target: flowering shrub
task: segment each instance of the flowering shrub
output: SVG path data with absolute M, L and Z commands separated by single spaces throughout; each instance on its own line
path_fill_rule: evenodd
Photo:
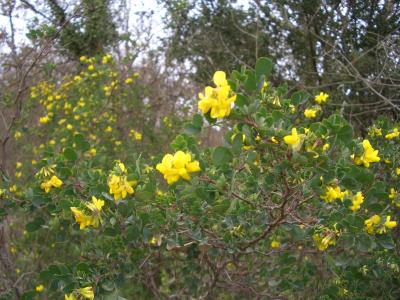
M 32 99 L 39 99 L 45 109 L 45 116 L 40 117 L 41 129 L 37 134 L 48 141 L 31 149 L 32 168 L 24 161 L 23 173 L 34 172 L 37 176 L 24 176 L 5 183 L 0 195 L 2 214 L 15 215 L 15 230 L 23 223 L 26 231 L 16 234 L 13 247 L 19 273 L 34 272 L 33 279 L 26 283 L 24 298 L 85 299 L 212 298 L 216 299 L 259 298 L 295 299 L 300 298 L 341 299 L 400 298 L 398 240 L 400 159 L 398 129 L 382 117 L 370 128 L 368 136 L 356 137 L 350 124 L 338 114 L 326 115 L 323 108 L 330 103 L 328 95 L 318 90 L 314 96 L 301 91 L 290 94 L 286 86 L 274 87 L 268 80 L 273 64 L 266 58 L 259 59 L 254 70 L 233 71 L 228 79 L 222 70 L 214 74 L 215 87 L 206 87 L 205 94 L 199 94 L 199 108 L 203 115 L 195 114 L 171 144 L 172 154 L 159 153 L 155 156 L 140 155 L 135 143 L 142 140 L 142 135 L 129 126 L 129 118 L 116 123 L 120 112 L 109 108 L 114 93 L 123 93 L 124 86 L 135 80 L 116 80 L 112 74 L 100 84 L 98 80 L 108 72 L 105 66 L 113 59 L 109 57 L 99 65 L 87 57 L 88 70 L 57 87 L 42 83 L 32 91 Z M 224 143 L 214 148 L 198 147 L 204 121 L 225 131 Z M 19 143 L 27 134 L 20 130 L 13 135 Z M 117 123 L 124 127 L 117 135 Z

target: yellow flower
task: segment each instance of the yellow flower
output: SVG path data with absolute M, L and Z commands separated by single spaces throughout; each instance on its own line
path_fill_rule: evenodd
M 400 168 L 396 168 L 396 175 L 400 176 Z
M 77 300 L 77 299 L 72 292 L 71 294 L 67 295 L 66 293 L 64 296 L 64 300 Z
M 377 162 L 381 161 L 380 160 L 380 156 L 379 158 L 378 153 L 379 151 L 373 148 L 368 140 L 363 140 L 362 144 L 363 146 L 364 151 L 361 157 L 354 157 L 354 155 L 352 155 L 354 162 L 358 165 L 364 165 L 367 169 L 370 165 L 370 163 Z
M 44 286 L 41 284 L 37 286 L 36 285 L 35 291 L 36 289 L 36 292 L 40 293 L 44 290 Z
M 129 135 L 132 137 L 136 140 L 142 140 L 142 134 L 133 129 L 131 129 Z
M 166 154 L 163 158 L 161 163 L 157 164 L 156 169 L 164 175 L 164 179 L 167 180 L 167 184 L 172 184 L 178 181 L 181 177 L 185 180 L 190 180 L 190 173 L 197 172 L 201 170 L 198 161 L 192 161 L 191 155 L 182 151 L 177 151 L 174 155 L 170 154 Z
M 293 104 L 289 104 L 289 106 L 291 114 L 294 114 L 296 112 L 296 108 Z
M 112 132 L 113 130 L 111 126 L 109 126 L 104 130 L 107 132 Z
M 87 59 L 87 57 L 85 56 L 81 56 L 80 58 L 80 62 L 85 62 Z
M 50 180 L 46 181 L 41 184 L 41 188 L 47 193 L 49 193 L 52 187 L 59 188 L 61 187 L 63 182 L 57 177 L 58 176 L 53 175 Z
M 151 166 L 146 164 L 144 170 L 145 173 L 150 173 L 154 168 Z
M 80 230 L 82 230 L 86 227 L 91 225 L 92 223 L 92 217 L 87 215 L 76 207 L 70 207 L 71 210 L 74 215 L 75 219 L 76 222 L 80 224 Z
M 328 233 L 328 234 L 324 236 L 323 234 L 314 234 L 312 237 L 314 241 L 317 246 L 318 250 L 323 251 L 327 249 L 330 245 L 335 245 L 335 238 L 334 234 L 330 233 Z
M 278 107 L 281 107 L 281 105 L 279 97 L 275 95 L 276 96 L 271 96 L 269 99 L 270 102 L 272 102 L 272 104 Z
M 40 117 L 39 121 L 41 124 L 45 124 L 49 122 L 49 117 L 47 116 L 43 116 L 45 117 Z
M 85 227 L 89 226 L 93 226 L 94 228 L 98 227 L 101 220 L 101 218 L 100 214 L 104 205 L 104 201 L 100 199 L 98 199 L 94 196 L 92 196 L 92 202 L 86 203 L 86 207 L 91 211 L 91 215 L 87 215 L 81 210 L 75 207 L 70 208 L 75 217 L 75 221 L 80 224 L 80 228 L 82 231 Z
M 95 148 L 91 148 L 89 151 L 89 153 L 91 156 L 95 156 L 97 152 Z
M 359 209 L 361 205 L 364 201 L 364 197 L 362 193 L 363 192 L 356 192 L 358 193 L 351 198 L 352 202 L 352 205 L 350 206 L 349 207 L 350 210 L 355 211 Z
M 320 93 L 320 94 L 315 96 L 315 102 L 321 105 L 321 104 L 326 103 L 328 98 L 329 98 L 329 95 L 325 93 L 321 92 Z
M 120 199 L 125 199 L 128 194 L 133 194 L 134 192 L 133 185 L 136 183 L 127 181 L 127 177 L 126 176 L 127 170 L 125 166 L 122 162 L 117 161 L 116 166 L 113 171 L 110 175 L 108 179 L 109 193 L 113 195 L 116 202 Z
M 89 65 L 88 68 L 89 71 L 93 71 L 95 69 L 94 65 Z
M 393 188 L 390 189 L 389 199 L 394 199 L 397 194 L 397 191 Z
M 281 245 L 279 241 L 273 240 L 271 242 L 271 248 L 275 249 L 280 247 L 280 245 Z
M 278 141 L 275 136 L 273 136 L 269 139 L 275 144 L 278 144 Z
M 83 296 L 84 298 L 89 299 L 94 299 L 94 295 L 93 288 L 91 287 L 84 287 L 86 288 L 82 288 L 77 290 L 79 294 Z
M 304 114 L 305 117 L 309 119 L 314 118 L 316 118 L 316 115 L 318 111 L 315 109 L 305 109 Z
M 216 71 L 213 77 L 214 84 L 217 86 L 214 88 L 207 86 L 205 89 L 205 94 L 199 93 L 200 100 L 198 104 L 199 109 L 205 114 L 210 113 L 211 118 L 220 119 L 230 114 L 231 108 L 236 99 L 236 94 L 230 96 L 231 92 L 231 89 L 226 79 L 226 74 L 221 71 Z
M 385 227 L 391 229 L 397 226 L 397 222 L 395 221 L 391 221 L 391 216 L 387 216 L 386 219 L 385 223 L 384 224 Z
M 386 139 L 390 140 L 395 138 L 399 136 L 400 134 L 399 130 L 397 129 L 399 128 L 394 128 L 392 132 L 385 135 L 385 139 Z
M 109 54 L 107 54 L 103 56 L 102 59 L 102 64 L 106 64 L 112 60 L 112 56 Z
M 129 84 L 133 82 L 133 79 L 131 78 L 127 78 L 125 81 L 126 84 Z
M 68 130 L 72 130 L 73 129 L 73 125 L 69 124 L 67 124 L 66 127 Z
M 9 191 L 12 193 L 17 191 L 17 187 L 15 184 L 9 187 Z
M 296 128 L 292 128 L 291 133 L 291 135 L 288 135 L 284 137 L 284 142 L 290 146 L 294 151 L 298 151 L 301 147 L 301 141 L 302 143 L 301 136 L 302 135 L 298 135 L 297 130 Z
M 125 166 L 122 162 L 118 161 L 117 160 L 117 165 L 120 171 L 125 174 L 127 173 L 127 170 Z
M 372 137 L 379 136 L 377 137 L 382 136 L 382 129 L 380 128 L 376 128 L 378 127 L 374 126 L 370 128 L 369 127 L 368 134 L 368 135 Z
M 329 149 L 330 145 L 327 143 L 325 143 L 322 148 L 323 151 L 325 151 Z
M 381 221 L 381 217 L 378 215 L 373 215 L 372 217 L 364 221 L 364 224 L 366 228 L 366 230 L 369 234 L 373 234 L 375 232 L 375 228 L 379 225 Z
M 20 162 L 16 162 L 16 169 L 17 169 L 21 168 L 23 164 Z
M 22 133 L 20 131 L 16 131 L 14 135 L 15 140 L 19 140 L 22 136 Z
M 104 205 L 104 201 L 100 199 L 98 199 L 94 196 L 92 196 L 92 201 L 91 203 L 87 203 L 86 206 L 92 213 L 92 215 L 91 225 L 96 228 L 98 227 L 101 220 L 100 214 Z
M 15 175 L 16 178 L 18 178 L 22 177 L 22 172 L 16 172 Z
M 269 84 L 268 81 L 264 81 L 263 85 L 261 89 L 261 93 L 264 94 L 265 93 L 267 89 Z
M 339 199 L 343 201 L 344 197 L 348 195 L 348 192 L 346 191 L 342 192 L 339 186 L 334 187 L 330 186 L 328 186 L 327 188 L 326 186 L 325 194 L 320 196 L 321 199 L 328 203 L 332 202 L 334 200 Z

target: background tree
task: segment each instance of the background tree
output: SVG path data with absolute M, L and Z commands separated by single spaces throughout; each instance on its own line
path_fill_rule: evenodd
M 229 70 L 241 64 L 252 65 L 258 56 L 267 55 L 277 62 L 276 73 L 272 81 L 276 83 L 288 80 L 294 85 L 293 89 L 303 89 L 310 90 L 323 89 L 331 95 L 331 109 L 341 108 L 344 115 L 354 123 L 361 125 L 365 123 L 365 116 L 375 117 L 381 113 L 386 113 L 397 119 L 400 100 L 396 91 L 400 83 L 398 66 L 399 52 L 399 40 L 400 4 L 393 1 L 335 1 L 325 2 L 316 0 L 302 1 L 250 1 L 246 7 L 238 5 L 236 1 L 221 1 L 204 0 L 200 1 L 163 1 L 167 10 L 166 24 L 171 34 L 164 42 L 168 49 L 168 59 L 183 62 L 188 62 L 194 66 L 193 78 L 202 83 L 209 77 L 209 72 L 216 69 Z

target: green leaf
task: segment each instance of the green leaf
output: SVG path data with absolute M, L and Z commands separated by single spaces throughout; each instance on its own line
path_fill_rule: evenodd
M 373 182 L 374 178 L 374 177 L 373 173 L 372 173 L 366 169 L 365 168 L 354 165 L 355 166 L 352 166 L 349 172 L 349 175 L 354 179 L 363 184 L 369 184 Z
M 193 125 L 199 128 L 201 128 L 203 125 L 203 117 L 199 114 L 195 114 L 193 117 Z
M 186 123 L 184 126 L 184 133 L 188 134 L 189 135 L 196 135 L 200 133 L 201 131 L 201 127 L 197 127 L 191 123 Z
M 257 87 L 257 82 L 256 77 L 254 73 L 248 70 L 246 73 L 247 77 L 246 82 L 245 80 L 244 86 L 245 90 L 249 92 L 255 91 Z
M 232 154 L 228 148 L 222 146 L 218 146 L 220 147 L 215 148 L 212 154 L 212 159 L 214 164 L 217 166 L 225 165 L 231 161 L 233 157 Z
M 41 226 L 45 224 L 45 222 L 42 218 L 38 217 L 32 221 L 26 224 L 25 229 L 29 232 L 33 232 L 39 230 Z
M 273 64 L 271 60 L 265 57 L 262 57 L 257 60 L 255 68 L 256 76 L 258 78 L 260 78 L 263 74 L 267 80 L 267 78 L 268 78 L 271 73 L 273 66 Z
M 74 137 L 74 142 L 76 145 L 77 149 L 84 152 L 90 149 L 90 144 L 87 142 L 82 134 L 76 134 Z
M 237 155 L 241 153 L 243 144 L 243 137 L 241 133 L 237 134 L 236 134 L 232 142 L 232 152 Z
M 70 147 L 68 147 L 64 149 L 63 153 L 66 158 L 67 159 L 71 161 L 75 161 L 77 159 L 77 155 L 75 151 Z
M 307 99 L 308 97 L 304 92 L 300 91 L 293 93 L 291 97 L 291 103 L 296 106 L 297 105 L 304 103 Z
M 249 104 L 248 98 L 245 96 L 241 94 L 237 94 L 236 101 L 235 100 L 235 105 L 239 106 L 237 107 L 242 107 Z
M 349 125 L 344 125 L 337 133 L 337 138 L 345 144 L 349 144 L 352 141 L 353 137 L 353 130 L 351 126 Z

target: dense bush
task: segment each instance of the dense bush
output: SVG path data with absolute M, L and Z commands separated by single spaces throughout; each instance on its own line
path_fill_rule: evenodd
M 111 56 L 105 56 L 99 64 L 94 58 L 82 58 L 84 72 L 60 82 L 42 82 L 31 90 L 32 105 L 40 104 L 44 113 L 36 119 L 40 125 L 14 131 L 14 137 L 21 148 L 14 178 L 3 182 L 0 205 L 3 218 L 9 217 L 14 234 L 10 252 L 17 262 L 17 274 L 34 274 L 24 282 L 23 298 L 66 299 L 91 299 L 206 298 L 223 299 L 262 298 L 293 299 L 304 298 L 337 299 L 400 298 L 398 226 L 400 195 L 399 131 L 395 126 L 384 118 L 379 119 L 366 137 L 355 137 L 351 125 L 339 114 L 327 115 L 323 109 L 330 96 L 319 90 L 313 96 L 303 92 L 290 93 L 286 85 L 274 87 L 267 81 L 272 69 L 271 60 L 259 58 L 254 70 L 233 71 L 227 81 L 222 70 L 214 74 L 214 84 L 199 95 L 199 108 L 203 115 L 195 114 L 172 142 L 169 153 L 159 153 L 157 146 L 166 143 L 173 127 L 168 118 L 160 128 L 149 128 L 148 134 L 136 130 L 137 126 L 147 122 L 146 105 L 135 92 L 135 73 L 122 79 L 113 71 Z M 226 130 L 224 143 L 214 148 L 203 147 L 199 141 L 205 125 Z M 1 295 L 5 299 L 12 298 L 16 291 L 11 287 Z M 126 111 L 136 111 L 134 120 Z M 151 141 L 147 135 L 156 135 Z

